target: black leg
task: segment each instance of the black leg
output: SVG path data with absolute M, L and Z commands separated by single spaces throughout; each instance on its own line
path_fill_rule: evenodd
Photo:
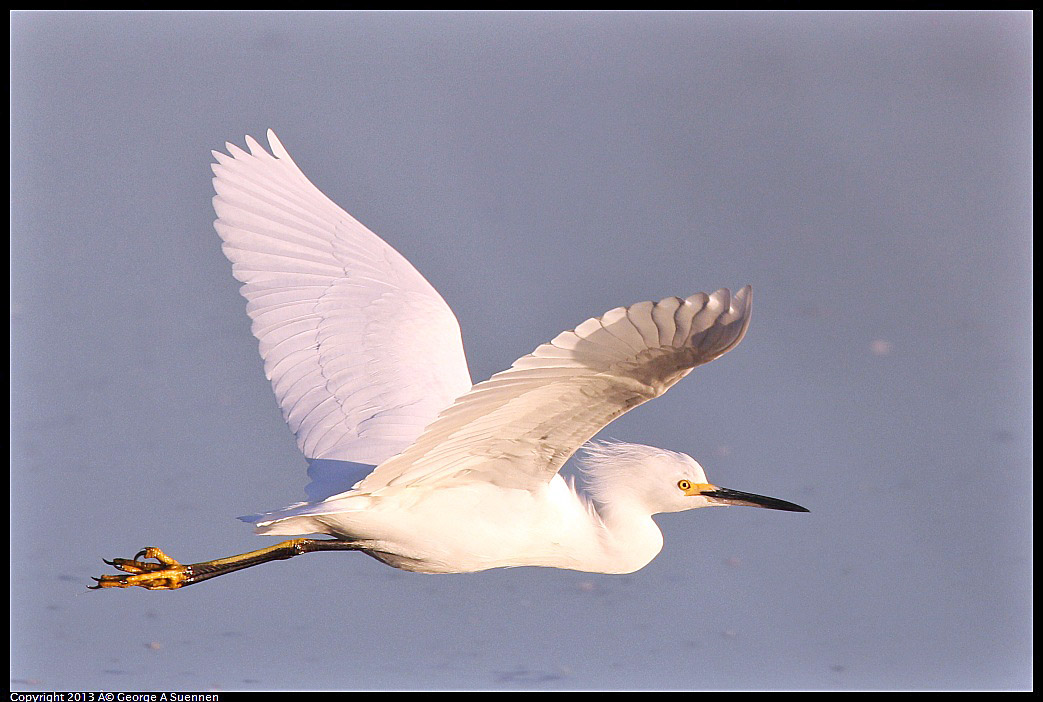
M 184 566 L 154 546 L 144 549 L 132 559 L 117 559 L 105 562 L 126 573 L 121 575 L 106 575 L 93 579 L 98 583 L 90 589 L 139 586 L 148 589 L 176 589 L 270 561 L 286 559 L 309 552 L 339 550 L 362 550 L 362 546 L 354 542 L 332 539 L 317 539 L 299 538 L 279 543 L 270 547 L 229 557 Z M 142 558 L 156 559 L 155 563 L 142 560 Z

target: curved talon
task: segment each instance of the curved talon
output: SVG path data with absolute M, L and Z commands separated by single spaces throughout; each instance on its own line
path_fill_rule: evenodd
M 175 589 L 191 583 L 192 570 L 165 554 L 161 549 L 154 547 L 146 547 L 137 553 L 133 559 L 115 558 L 111 560 L 103 559 L 104 562 L 124 573 L 120 575 L 104 575 L 99 578 L 92 578 L 98 585 L 87 587 L 91 589 L 138 587 L 149 589 Z M 153 559 L 158 562 L 151 562 L 143 559 Z
M 125 572 L 138 574 L 138 573 L 158 571 L 170 566 L 159 563 L 148 562 L 135 559 L 135 560 L 117 558 L 112 561 L 105 561 L 114 567 Z

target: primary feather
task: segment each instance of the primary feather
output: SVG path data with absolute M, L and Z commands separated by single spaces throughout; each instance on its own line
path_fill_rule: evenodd
M 300 171 L 272 131 L 268 132 L 271 154 L 247 136 L 248 152 L 228 143 L 228 155 L 214 151 L 215 225 L 241 289 L 277 400 L 305 457 L 377 464 L 407 448 L 435 416 L 472 385 L 455 316 L 439 294 L 405 258 L 325 196 Z

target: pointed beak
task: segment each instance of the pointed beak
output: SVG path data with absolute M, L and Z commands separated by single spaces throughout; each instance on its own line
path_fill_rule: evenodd
M 709 498 L 716 504 L 727 505 L 741 505 L 796 512 L 809 512 L 809 510 L 793 503 L 778 499 L 724 488 L 715 487 L 711 490 L 703 490 L 699 494 Z

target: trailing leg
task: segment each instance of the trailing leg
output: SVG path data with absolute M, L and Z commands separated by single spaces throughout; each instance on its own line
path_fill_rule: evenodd
M 222 575 L 275 560 L 282 560 L 313 551 L 342 550 L 362 550 L 361 546 L 353 542 L 331 539 L 298 538 L 279 543 L 269 547 L 225 558 L 185 565 L 168 556 L 160 548 L 150 547 L 143 549 L 132 559 L 118 558 L 105 562 L 124 572 L 119 575 L 104 575 L 99 578 L 93 578 L 98 584 L 89 589 L 140 587 L 148 589 L 176 589 L 201 582 Z M 155 559 L 153 563 L 144 559 Z

